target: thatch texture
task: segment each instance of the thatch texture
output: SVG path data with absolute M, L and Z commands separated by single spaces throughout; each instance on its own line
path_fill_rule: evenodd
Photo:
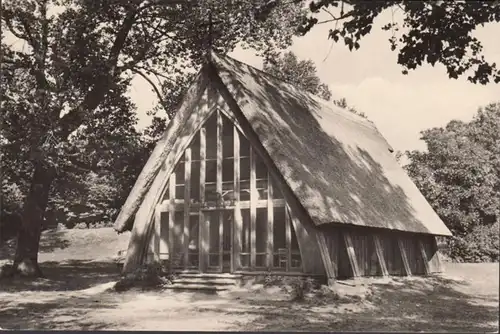
M 440 235 L 452 235 L 389 151 L 390 146 L 372 123 L 362 118 L 279 80 L 254 68 L 230 58 L 214 56 L 213 61 L 220 77 L 231 93 L 286 181 L 316 224 L 341 223 Z
M 230 58 L 213 55 L 212 62 L 219 77 L 237 102 L 239 108 L 257 135 L 285 180 L 315 224 L 339 223 L 440 235 L 452 235 L 389 151 L 390 146 L 372 123 L 317 97 L 302 91 L 254 68 Z M 158 144 L 139 177 L 115 223 L 115 228 L 119 231 L 127 229 L 173 143 L 177 138 L 174 130 L 176 126 L 170 127 Z M 213 80 L 202 70 L 182 108 L 193 107 L 194 95 L 203 80 Z M 183 112 L 184 118 L 189 113 Z

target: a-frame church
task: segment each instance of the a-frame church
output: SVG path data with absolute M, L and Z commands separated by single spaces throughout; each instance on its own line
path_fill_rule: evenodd
M 430 274 L 441 270 L 435 236 L 450 236 L 450 232 L 397 162 L 388 143 L 371 122 L 247 65 L 228 57 L 212 54 L 201 70 L 140 174 L 115 223 L 115 229 L 119 232 L 131 229 L 132 233 L 123 270 L 128 273 L 147 261 L 162 261 L 173 270 L 201 273 L 282 273 L 321 276 L 331 279 L 354 276 Z

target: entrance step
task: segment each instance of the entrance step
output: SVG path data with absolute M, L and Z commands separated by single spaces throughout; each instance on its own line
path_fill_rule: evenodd
M 241 281 L 241 275 L 208 273 L 177 273 L 176 276 L 171 285 L 166 286 L 167 289 L 179 291 L 189 291 L 210 292 L 215 293 L 219 291 L 227 290 L 238 285 Z

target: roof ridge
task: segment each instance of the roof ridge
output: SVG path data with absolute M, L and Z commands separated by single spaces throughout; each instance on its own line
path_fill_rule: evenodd
M 335 105 L 333 101 L 326 100 L 319 96 L 307 91 L 302 89 L 294 84 L 265 71 L 257 68 L 251 65 L 227 55 L 223 55 L 214 51 L 212 51 L 212 57 L 209 58 L 209 61 L 214 64 L 217 70 L 217 59 L 222 59 L 227 58 L 240 64 L 246 66 L 255 70 L 266 76 L 276 80 L 284 84 L 289 86 L 303 94 L 305 94 L 319 101 L 325 105 L 331 112 L 340 114 L 343 116 L 362 125 L 365 125 L 378 130 L 374 122 L 370 120 L 352 112 L 346 109 Z M 336 108 L 332 108 L 333 105 Z M 338 109 L 337 113 L 335 109 Z M 215 59 L 213 56 L 215 54 Z

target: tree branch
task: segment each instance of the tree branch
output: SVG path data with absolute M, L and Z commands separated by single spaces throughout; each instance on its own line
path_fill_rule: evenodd
M 191 2 L 195 2 L 192 0 L 149 0 L 151 1 L 146 1 L 145 4 L 138 9 L 138 12 L 141 12 L 146 9 L 149 8 L 156 6 L 168 6 L 181 4 L 187 4 Z
M 105 68 L 102 70 L 104 71 L 95 81 L 93 88 L 88 92 L 80 105 L 73 109 L 60 119 L 60 130 L 58 134 L 60 138 L 65 139 L 75 130 L 78 128 L 88 113 L 97 108 L 105 96 L 109 88 L 109 84 L 112 77 L 116 75 L 116 70 L 119 56 L 125 44 L 128 35 L 133 26 L 136 18 L 137 10 L 131 10 L 124 19 L 109 53 Z
M 336 17 L 332 15 L 333 18 L 331 19 L 317 22 L 316 24 L 322 24 L 331 22 L 335 22 L 352 16 L 354 15 L 354 11 L 351 11 L 344 14 L 339 16 L 340 17 Z
M 131 69 L 131 71 L 139 75 L 143 78 L 151 85 L 157 96 L 160 102 L 164 109 L 166 109 L 166 104 L 163 99 L 162 95 L 160 91 L 156 86 L 154 82 L 143 73 L 140 71 L 134 68 Z

